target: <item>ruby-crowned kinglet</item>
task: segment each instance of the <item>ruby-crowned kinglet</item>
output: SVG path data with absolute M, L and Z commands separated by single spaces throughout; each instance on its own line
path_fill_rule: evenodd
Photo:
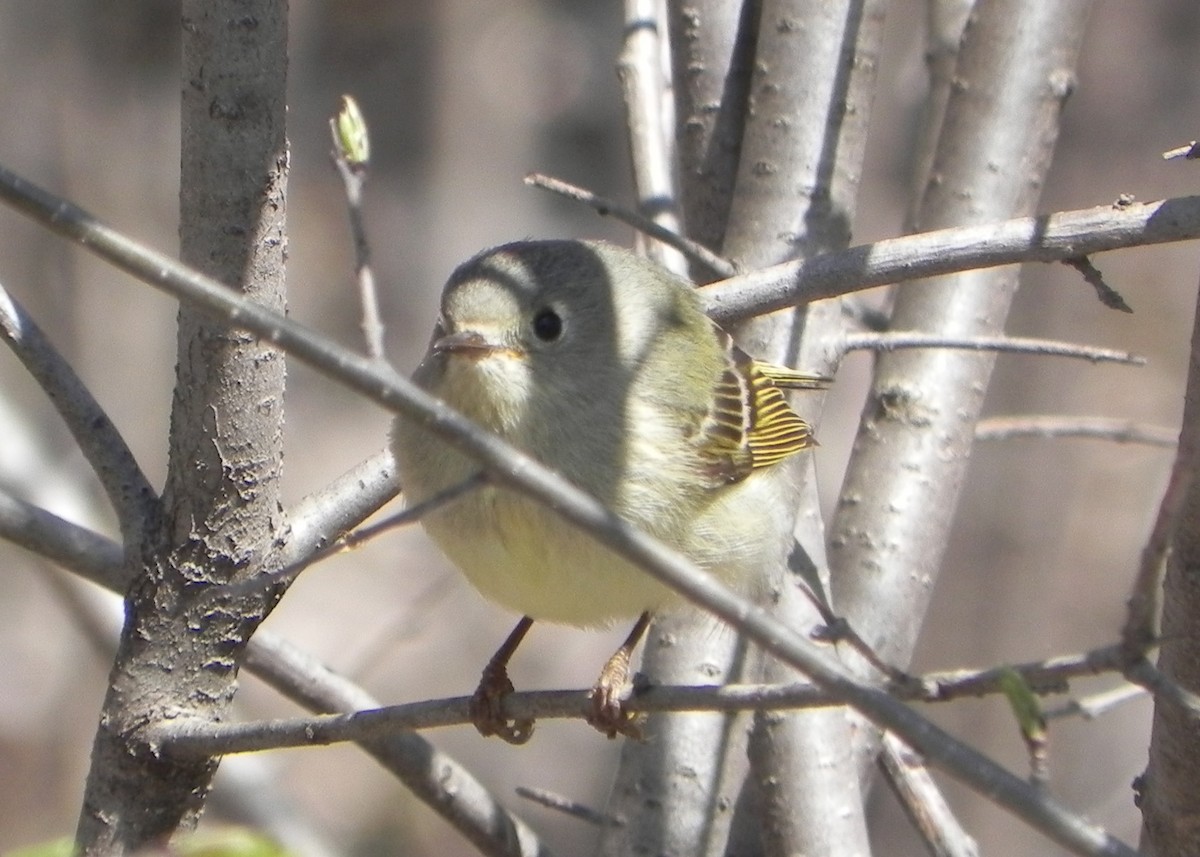
M 413 380 L 483 426 L 552 468 L 639 528 L 670 545 L 730 585 L 748 592 L 765 563 L 781 554 L 790 531 L 786 470 L 772 465 L 815 444 L 809 425 L 789 407 L 781 388 L 823 388 L 827 379 L 752 360 L 707 318 L 691 285 L 632 253 L 609 244 L 560 240 L 519 242 L 486 251 L 458 268 L 444 287 L 440 317 L 428 352 Z M 594 627 L 641 615 L 635 631 L 606 667 L 594 696 L 596 725 L 611 735 L 623 729 L 618 697 L 627 676 L 628 660 L 650 613 L 679 602 L 673 592 L 531 499 L 490 484 L 466 493 L 422 519 L 428 534 L 486 597 L 526 616 L 485 672 L 472 709 L 478 729 L 518 743 L 528 738 L 531 722 L 504 723 L 497 700 L 512 689 L 504 668 L 533 619 Z M 396 420 L 392 443 L 402 485 L 410 506 L 458 484 L 480 471 L 478 464 L 410 421 Z

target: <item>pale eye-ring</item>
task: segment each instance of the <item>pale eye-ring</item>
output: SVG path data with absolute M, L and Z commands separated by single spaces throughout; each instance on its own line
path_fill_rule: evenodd
M 538 311 L 533 318 L 532 327 L 535 336 L 544 342 L 553 342 L 561 336 L 563 328 L 563 320 L 554 309 L 547 307 Z

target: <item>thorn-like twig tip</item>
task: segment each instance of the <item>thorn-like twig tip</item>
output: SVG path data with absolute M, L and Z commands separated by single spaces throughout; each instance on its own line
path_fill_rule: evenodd
M 1103 305 L 1109 308 L 1132 314 L 1133 310 L 1125 301 L 1119 293 L 1105 282 L 1101 273 L 1086 255 L 1063 260 L 1065 264 L 1069 265 L 1081 273 L 1084 278 L 1096 291 L 1099 299 Z

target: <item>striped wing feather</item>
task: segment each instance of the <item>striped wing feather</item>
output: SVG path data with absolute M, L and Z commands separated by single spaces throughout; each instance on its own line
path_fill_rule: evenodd
M 782 389 L 819 389 L 828 386 L 828 379 L 755 360 L 733 344 L 726 334 L 722 333 L 728 360 L 715 388 L 712 407 L 705 423 L 701 443 L 715 480 L 729 484 L 745 478 L 758 468 L 767 467 L 816 444 L 811 427 L 789 406 Z

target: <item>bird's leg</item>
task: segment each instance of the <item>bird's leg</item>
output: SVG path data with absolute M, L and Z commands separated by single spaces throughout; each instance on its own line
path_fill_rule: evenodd
M 525 615 L 518 623 L 484 668 L 479 684 L 472 697 L 469 707 L 472 721 L 482 736 L 496 735 L 511 744 L 518 745 L 526 743 L 531 737 L 535 720 L 529 719 L 508 720 L 503 716 L 503 699 L 515 690 L 506 671 L 508 663 L 533 623 L 533 619 Z
M 642 614 L 624 642 L 605 664 L 591 692 L 592 711 L 587 722 L 610 738 L 615 738 L 618 733 L 640 740 L 643 736 L 640 727 L 642 719 L 624 709 L 623 696 L 630 677 L 630 664 L 633 651 L 647 630 L 650 620 L 650 612 Z

